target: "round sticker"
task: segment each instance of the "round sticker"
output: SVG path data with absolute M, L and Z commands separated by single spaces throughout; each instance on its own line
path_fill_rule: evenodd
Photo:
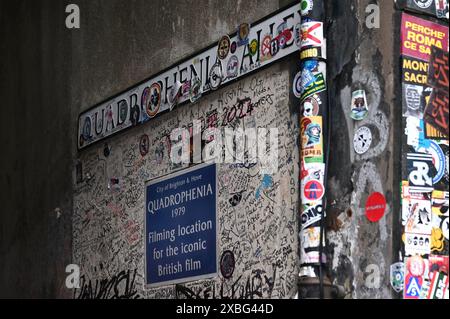
M 298 72 L 300 73 L 297 73 L 294 79 L 293 88 L 293 92 L 296 97 L 299 98 L 301 97 L 301 94 L 303 90 L 302 87 L 302 72 Z
M 308 15 L 313 8 L 313 4 L 312 0 L 302 0 L 300 5 L 301 7 L 301 15 L 303 16 Z
M 148 154 L 149 150 L 149 139 L 148 135 L 144 134 L 140 139 L 139 146 L 141 156 L 144 157 Z
M 434 2 L 433 0 L 414 0 L 415 4 L 419 7 L 423 9 L 426 9 L 430 7 Z
M 228 55 L 230 51 L 231 43 L 230 37 L 226 35 L 227 36 L 223 36 L 219 42 L 217 56 L 218 54 L 219 59 L 225 59 Z
M 215 90 L 218 89 L 222 82 L 222 66 L 219 60 L 218 62 L 214 64 L 210 72 L 209 76 L 210 86 L 211 90 Z
M 250 43 L 249 47 L 249 51 L 252 56 L 256 55 L 256 54 L 258 50 L 258 41 L 255 39 L 253 39 Z
M 372 134 L 369 128 L 367 127 L 360 127 L 356 132 L 354 138 L 354 149 L 356 153 L 361 155 L 367 152 L 370 148 L 372 141 Z
M 227 279 L 231 278 L 234 272 L 235 268 L 235 259 L 234 254 L 230 251 L 225 251 L 222 255 L 220 262 L 220 267 L 222 276 L 226 279 Z
M 303 104 L 302 102 L 302 113 L 304 117 L 309 117 L 318 116 L 320 112 L 320 106 L 322 103 L 319 96 L 318 95 L 314 95 L 304 100 Z
M 305 199 L 309 202 L 314 202 L 322 200 L 325 192 L 324 191 L 324 187 L 322 183 L 318 180 L 312 180 L 308 182 L 305 185 L 303 192 Z
M 156 116 L 159 110 L 161 102 L 161 87 L 159 83 L 155 83 L 148 87 L 144 90 L 144 91 L 142 95 L 142 105 L 144 105 L 146 109 L 148 116 L 152 118 L 152 117 Z
M 374 222 L 378 222 L 384 216 L 386 208 L 386 200 L 384 196 L 380 193 L 372 193 L 374 194 L 370 195 L 367 201 L 366 206 L 366 215 L 369 221 Z
M 271 49 L 272 37 L 269 35 L 268 35 L 264 37 L 264 38 L 261 45 L 261 57 L 264 59 L 262 60 L 267 60 L 271 58 Z
M 424 259 L 420 256 L 416 256 L 409 258 L 407 261 L 407 270 L 415 277 L 420 277 L 424 275 L 425 273 L 426 265 Z
M 231 44 L 230 49 L 231 54 L 234 54 L 236 52 L 237 46 L 237 44 L 234 40 Z

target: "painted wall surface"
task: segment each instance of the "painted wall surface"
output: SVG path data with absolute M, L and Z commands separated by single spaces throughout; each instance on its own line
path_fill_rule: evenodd
M 201 99 L 198 103 L 179 108 L 165 115 L 108 142 L 111 149 L 108 158 L 104 154 L 104 145 L 98 145 L 80 155 L 79 159 L 83 167 L 83 175 L 91 176 L 75 186 L 73 225 L 73 242 L 74 262 L 82 268 L 81 288 L 75 292 L 75 298 L 114 297 L 169 297 L 290 298 L 296 293 L 297 228 L 296 214 L 297 204 L 297 169 L 298 151 L 295 129 L 297 125 L 296 117 L 289 112 L 289 71 L 276 65 Z M 218 166 L 218 257 L 228 250 L 233 252 L 236 265 L 232 278 L 227 279 L 220 276 L 211 280 L 152 289 L 147 292 L 143 290 L 144 262 L 144 246 L 145 182 L 181 169 L 171 163 L 169 156 L 170 132 L 179 127 L 188 127 L 197 118 L 219 128 L 278 128 L 282 142 L 279 146 L 279 171 L 273 175 L 260 175 L 260 164 L 247 166 L 224 164 Z M 144 133 L 150 137 L 149 155 L 143 157 L 139 151 L 139 140 Z M 253 111 L 247 114 L 240 100 L 244 100 L 253 105 Z M 107 280 L 106 284 L 95 291 L 95 282 Z M 241 194 L 241 199 L 235 200 L 235 194 Z M 118 183 L 111 183 L 111 179 L 118 179 Z M 111 285 L 119 288 L 110 290 Z

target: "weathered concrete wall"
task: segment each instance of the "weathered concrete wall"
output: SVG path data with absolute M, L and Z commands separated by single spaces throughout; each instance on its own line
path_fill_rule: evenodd
M 65 16 L 64 2 L 50 1 L 0 1 L 0 95 L 4 117 L 0 129 L 1 152 L 0 161 L 0 201 L 2 205 L 0 216 L 0 297 L 30 298 L 35 297 L 55 297 L 63 295 L 65 288 L 63 279 L 65 267 L 71 260 L 71 204 L 72 200 L 71 177 L 72 154 L 70 141 L 73 134 L 69 94 L 69 77 L 71 70 L 70 38 L 64 24 Z
M 330 168 L 328 184 L 329 200 L 328 234 L 331 276 L 337 284 L 344 286 L 347 298 L 392 298 L 389 277 L 390 266 L 397 256 L 393 253 L 392 241 L 398 231 L 396 227 L 399 215 L 398 192 L 400 180 L 400 161 L 394 159 L 398 158 L 400 120 L 398 87 L 395 80 L 398 75 L 398 62 L 395 58 L 395 45 L 392 36 L 398 28 L 398 18 L 394 13 L 394 3 L 390 1 L 378 1 L 381 13 L 380 28 L 368 29 L 366 25 L 366 9 L 368 5 L 377 1 L 332 1 L 328 6 L 331 24 L 328 34 L 328 46 L 333 49 L 329 55 L 329 66 L 330 90 L 332 127 L 330 157 Z M 385 216 L 377 223 L 372 223 L 365 217 L 365 206 L 368 196 L 374 192 L 378 192 L 386 196 L 387 206 Z M 367 118 L 359 123 L 350 118 L 352 93 L 355 89 L 362 89 L 366 91 L 370 110 Z M 363 125 L 369 127 L 374 137 L 370 150 L 362 155 L 356 155 L 353 146 L 353 140 L 356 130 Z

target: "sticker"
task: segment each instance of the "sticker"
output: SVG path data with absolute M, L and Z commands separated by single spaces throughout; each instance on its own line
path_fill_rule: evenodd
M 424 300 L 428 299 L 429 292 L 430 288 L 430 280 L 429 280 L 425 278 L 422 284 L 419 300 Z
M 311 180 L 305 184 L 305 186 L 303 190 L 302 199 L 302 204 L 309 204 L 317 202 L 322 200 L 324 196 L 325 192 L 324 186 L 322 182 L 318 180 Z
M 436 15 L 438 18 L 447 19 L 448 21 L 449 17 L 449 5 L 448 0 L 435 0 L 436 10 Z
M 128 103 L 125 101 L 127 100 L 121 100 L 118 105 L 119 113 L 119 119 L 121 120 L 118 122 L 123 124 L 126 120 L 128 115 Z
M 302 36 L 301 29 L 301 25 L 299 22 L 294 28 L 294 39 L 295 43 L 298 48 L 301 48 Z
M 271 48 L 272 38 L 270 35 L 266 35 L 263 39 L 261 46 L 260 58 L 261 62 L 266 61 L 272 58 L 271 53 Z
M 250 24 L 246 23 L 242 23 L 238 28 L 237 34 L 238 40 L 238 41 L 237 45 L 240 46 L 248 45 L 249 41 L 248 38 L 250 31 Z
M 407 274 L 409 275 L 406 275 L 405 282 L 404 299 L 419 299 L 420 295 L 421 287 L 423 283 L 423 279 L 419 277 L 415 277 L 411 275 Z
M 169 104 L 170 110 L 174 110 L 173 109 L 176 105 L 177 104 L 181 94 L 182 85 L 180 81 L 176 81 L 175 83 L 168 92 L 167 95 L 167 99 Z
M 419 8 L 424 9 L 430 8 L 431 5 L 434 4 L 434 0 L 414 0 L 414 2 Z
M 139 122 L 141 113 L 140 107 L 137 105 L 136 105 L 131 108 L 130 119 L 132 126 L 136 126 Z
M 404 286 L 404 279 L 405 267 L 403 262 L 399 262 L 390 266 L 390 282 L 393 289 L 398 293 L 399 293 L 403 290 Z
M 325 76 L 326 72 L 326 63 L 313 60 L 302 61 L 301 89 L 301 94 L 300 98 L 302 102 L 303 101 L 314 94 L 316 94 L 326 90 L 326 80 Z
M 254 39 L 250 42 L 249 49 L 249 51 L 252 56 L 256 55 L 258 51 L 258 40 Z
M 426 139 L 435 140 L 439 140 L 447 138 L 447 136 L 446 135 L 441 133 L 440 131 L 436 129 L 431 125 L 427 123 L 425 123 L 425 135 Z
M 380 193 L 372 193 L 367 200 L 365 210 L 366 216 L 369 221 L 374 222 L 374 223 L 379 221 L 384 216 L 386 208 L 386 200 L 384 196 Z
M 412 233 L 428 235 L 431 234 L 432 226 L 431 200 L 409 199 L 404 199 L 402 207 L 402 221 L 405 228 L 405 233 Z
M 405 234 L 405 252 L 407 256 L 422 255 L 429 255 L 431 252 L 431 236 L 429 235 L 406 233 Z
M 292 33 L 291 28 L 288 28 L 287 23 L 288 22 L 282 22 L 277 28 L 277 35 L 275 38 L 278 42 L 280 48 L 283 49 L 287 46 L 287 43 L 291 40 L 293 36 Z
M 437 90 L 433 90 L 430 101 L 425 110 L 424 121 L 432 126 L 448 138 L 449 134 L 449 98 L 444 92 Z
M 227 78 L 230 79 L 236 78 L 238 76 L 239 64 L 239 59 L 236 57 L 238 56 L 232 55 L 228 61 L 227 66 Z
M 279 51 L 280 50 L 280 46 L 278 40 L 276 39 L 274 39 L 271 41 L 271 45 L 270 54 L 272 57 L 276 56 L 276 55 Z
M 91 138 L 92 132 L 92 122 L 90 117 L 89 116 L 85 118 L 83 126 L 82 137 L 85 139 L 83 140 L 88 140 Z
M 146 134 L 145 134 L 141 136 L 139 143 L 139 148 L 141 156 L 144 157 L 148 154 L 150 145 L 149 138 L 150 137 Z
M 322 102 L 319 96 L 320 95 L 315 94 L 314 95 L 305 99 L 302 103 L 302 109 L 301 113 L 302 113 L 304 117 L 310 117 L 319 116 L 320 114 L 320 107 L 322 104 Z
M 320 263 L 320 255 L 319 251 L 310 251 L 306 252 L 302 250 L 300 256 L 300 264 L 303 265 L 316 265 Z M 326 265 L 327 261 L 326 255 L 324 252 L 322 255 L 322 259 L 321 263 Z
M 316 158 L 317 160 L 312 160 L 312 162 L 323 162 L 323 144 L 322 121 L 322 117 L 318 116 L 313 117 L 305 117 L 301 119 L 301 126 L 300 124 L 301 131 L 302 145 L 301 154 L 303 159 L 307 162 L 312 158 Z
M 226 279 L 227 279 L 231 278 L 234 272 L 235 268 L 235 258 L 233 252 L 232 252 L 228 250 L 223 253 L 220 262 L 220 268 L 222 276 Z
M 310 59 L 326 59 L 326 52 L 320 47 L 313 47 L 311 48 L 303 49 L 300 53 L 300 58 L 301 60 Z
M 369 128 L 367 127 L 361 127 L 356 131 L 353 142 L 354 142 L 354 149 L 356 153 L 361 155 L 366 153 L 370 148 L 372 141 L 372 134 Z
M 301 48 L 304 48 L 312 46 L 314 47 L 318 47 L 322 46 L 324 41 L 323 32 L 323 22 L 312 21 L 310 22 L 303 22 L 301 26 L 302 40 L 301 44 Z
M 145 88 L 145 89 L 142 95 L 142 105 L 144 105 L 148 116 L 152 118 L 156 116 L 160 108 L 162 98 L 161 97 L 161 87 L 159 83 L 154 83 L 149 87 Z
M 301 97 L 302 87 L 302 72 L 298 72 L 294 78 L 293 87 L 293 92 L 296 97 L 299 98 Z
M 404 56 L 406 57 L 402 57 L 402 81 L 403 83 L 423 86 L 427 85 L 429 65 L 428 61 L 423 61 L 419 59 L 414 58 Z
M 363 90 L 357 90 L 352 93 L 352 99 L 351 118 L 357 121 L 359 121 L 364 120 L 367 116 L 369 112 L 369 109 L 367 101 L 366 92 Z
M 311 181 L 312 180 L 318 180 L 322 182 L 323 184 L 325 173 L 325 164 L 323 163 L 306 163 L 302 161 L 301 168 L 301 188 L 304 189 L 307 182 Z
M 201 86 L 202 88 L 202 82 L 200 78 L 198 77 L 194 77 L 191 82 L 192 82 L 191 85 L 190 89 L 189 96 L 191 103 L 194 103 L 200 99 L 202 95 L 202 91 Z
M 425 104 L 422 98 L 423 96 L 424 87 L 419 85 L 407 84 L 402 84 L 403 92 L 403 117 L 416 117 L 419 119 L 423 119 L 423 113 L 425 108 Z
M 425 275 L 426 269 L 426 265 L 424 259 L 420 256 L 415 256 L 406 259 L 406 265 L 408 273 L 415 277 L 421 277 Z
M 428 62 L 430 60 L 431 52 L 431 46 L 435 46 L 443 50 L 448 50 L 448 27 L 407 14 L 403 13 L 402 18 L 402 28 L 401 26 L 402 44 L 401 55 L 412 57 Z
M 435 168 L 434 168 L 432 155 L 428 154 L 418 153 L 407 153 L 407 168 L 409 185 L 413 191 L 422 192 L 429 192 L 433 191 L 433 179 L 435 175 Z
M 429 141 L 429 147 L 427 148 L 419 148 L 418 151 L 423 153 L 427 153 L 431 155 L 432 157 L 436 173 L 434 177 L 433 178 L 433 185 L 435 185 L 439 183 L 446 173 L 446 165 L 448 165 L 444 152 L 440 145 L 435 141 Z
M 300 216 L 301 226 L 302 228 L 306 228 L 320 221 L 322 217 L 323 212 L 323 208 L 322 204 L 317 204 L 309 206 L 305 205 L 303 211 Z
M 220 61 L 217 61 L 213 66 L 211 69 L 209 76 L 209 78 L 210 86 L 211 90 L 217 90 L 220 86 L 222 84 L 223 76 L 222 70 L 222 66 Z
M 449 273 L 449 256 L 442 256 L 430 255 L 429 258 L 429 270 L 430 278 L 433 273 L 438 272 L 444 273 L 444 274 L 448 275 Z
M 434 251 L 443 252 L 446 246 L 448 249 L 449 233 L 449 205 L 448 192 L 444 192 L 434 191 L 432 201 L 432 225 L 433 229 L 432 236 Z M 445 195 L 445 198 L 444 198 L 440 195 Z
M 225 36 L 223 36 L 220 41 L 219 41 L 217 54 L 219 59 L 223 60 L 224 59 L 227 57 L 230 51 L 231 41 L 229 36 L 227 35 Z
M 300 5 L 301 9 L 301 15 L 304 16 L 308 15 L 313 9 L 313 1 L 311 0 L 302 0 Z
M 300 232 L 300 241 L 302 249 L 306 250 L 318 248 L 320 245 L 320 227 L 310 227 L 312 228 L 302 229 Z
M 234 54 L 236 52 L 237 48 L 237 44 L 234 40 L 231 44 L 230 49 L 231 54 Z
M 432 51 L 429 66 L 428 81 L 428 85 L 434 88 L 448 93 L 449 87 L 449 53 L 443 50 L 433 46 L 431 50 Z
M 432 279 L 430 285 L 429 293 L 427 299 L 444 299 L 448 298 L 449 279 L 448 275 L 447 275 L 443 273 L 435 272 L 432 277 Z

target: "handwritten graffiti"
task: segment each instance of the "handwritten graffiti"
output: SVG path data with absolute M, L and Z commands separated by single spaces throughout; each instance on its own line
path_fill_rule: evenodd
M 137 269 L 132 272 L 130 270 L 122 271 L 108 279 L 101 279 L 91 280 L 86 278 L 86 275 L 81 276 L 80 281 L 81 290 L 75 290 L 75 298 L 78 299 L 139 299 L 140 297 L 136 288 L 135 281 Z

